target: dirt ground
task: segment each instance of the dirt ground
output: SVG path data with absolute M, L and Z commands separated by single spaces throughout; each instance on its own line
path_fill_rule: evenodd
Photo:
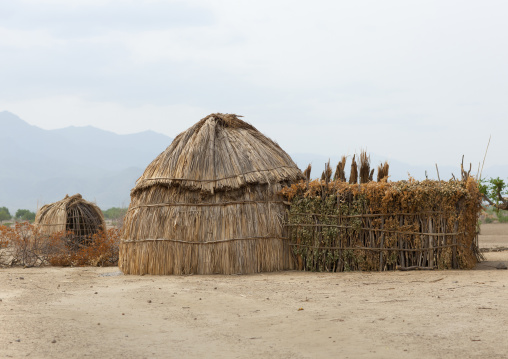
M 508 358 L 508 271 L 495 269 L 500 262 L 508 263 L 508 251 L 486 253 L 487 260 L 471 271 L 429 271 L 366 273 L 320 273 L 288 272 L 238 276 L 124 276 L 115 268 L 18 268 L 0 269 L 0 358 L 287 358 Z M 482 225 L 480 247 L 508 247 L 508 224 Z

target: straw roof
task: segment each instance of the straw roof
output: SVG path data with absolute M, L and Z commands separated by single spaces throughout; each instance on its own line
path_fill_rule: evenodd
M 282 225 L 282 219 L 287 208 L 279 193 L 282 187 L 304 177 L 289 155 L 274 142 L 235 115 L 217 113 L 209 115 L 176 137 L 172 144 L 149 165 L 131 192 L 131 202 L 124 220 L 124 230 L 120 247 L 120 258 L 119 265 L 123 272 L 132 274 L 247 273 L 288 269 L 293 267 L 290 250 Z
M 42 234 L 50 235 L 57 232 L 68 231 L 73 231 L 75 236 L 90 236 L 102 229 L 106 228 L 104 218 L 101 210 L 96 204 L 84 200 L 80 194 L 70 196 L 67 195 L 60 201 L 51 204 L 45 205 L 37 212 L 34 224 L 39 227 Z
M 204 118 L 187 130 L 176 137 L 172 144 L 151 163 L 137 182 L 132 192 L 157 184 L 180 186 L 212 193 L 219 190 L 237 189 L 250 184 L 266 184 L 287 181 L 293 181 L 301 179 L 301 172 L 287 153 L 282 150 L 278 144 L 262 134 L 251 125 L 239 119 L 237 115 L 215 113 Z

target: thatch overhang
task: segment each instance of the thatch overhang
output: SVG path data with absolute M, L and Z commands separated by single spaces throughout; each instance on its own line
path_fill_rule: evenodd
M 282 187 L 303 178 L 302 173 L 287 153 L 282 150 L 279 145 L 262 134 L 251 125 L 230 114 L 213 114 L 206 117 L 176 137 L 172 144 L 149 165 L 131 192 L 131 202 L 124 221 L 123 241 L 120 246 L 120 267 L 124 273 L 138 274 L 245 273 L 290 269 L 292 265 L 289 247 L 283 233 L 282 222 L 286 207 L 279 193 Z
M 84 200 L 80 194 L 70 196 L 66 195 L 65 198 L 57 202 L 45 205 L 38 210 L 34 223 L 39 229 L 42 234 L 47 235 L 51 235 L 58 232 L 73 232 L 75 237 L 89 237 L 101 230 L 105 230 L 106 226 L 102 212 L 98 206 L 91 202 Z

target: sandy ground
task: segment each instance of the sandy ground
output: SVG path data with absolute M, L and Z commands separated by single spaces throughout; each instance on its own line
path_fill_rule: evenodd
M 494 269 L 499 262 L 508 262 L 508 251 L 486 253 L 487 260 L 471 271 L 431 271 L 368 273 L 315 273 L 289 272 L 239 276 L 123 276 L 114 268 L 18 268 L 0 269 L 0 358 L 287 358 L 508 358 L 508 271 Z M 483 225 L 480 247 L 508 247 L 508 224 Z

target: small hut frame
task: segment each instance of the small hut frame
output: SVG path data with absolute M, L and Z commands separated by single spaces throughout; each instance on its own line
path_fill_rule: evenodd
M 106 230 L 106 226 L 102 212 L 96 204 L 84 200 L 80 194 L 70 196 L 67 195 L 60 201 L 43 206 L 37 213 L 34 224 L 39 228 L 41 234 L 46 235 L 51 235 L 58 232 L 72 232 L 72 236 L 73 242 L 78 242 L 82 244 L 90 240 L 93 235 L 102 230 Z
M 288 241 L 284 234 L 283 219 L 287 207 L 279 193 L 282 187 L 303 178 L 302 173 L 287 154 L 274 142 L 259 132 L 254 127 L 231 114 L 213 114 L 206 117 L 176 137 L 172 144 L 149 165 L 131 192 L 131 202 L 124 220 L 124 230 L 120 247 L 119 267 L 125 274 L 225 274 L 250 273 L 290 269 L 294 266 Z

